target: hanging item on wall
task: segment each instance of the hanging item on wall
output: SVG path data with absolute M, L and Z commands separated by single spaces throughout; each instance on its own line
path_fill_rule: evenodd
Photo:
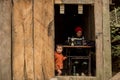
M 64 4 L 60 4 L 60 14 L 64 14 L 65 7 Z
M 83 6 L 84 5 L 80 4 L 78 6 L 78 14 L 83 14 Z

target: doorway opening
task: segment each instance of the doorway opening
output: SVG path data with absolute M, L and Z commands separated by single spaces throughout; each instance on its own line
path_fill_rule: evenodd
M 83 7 L 83 13 L 81 14 L 78 13 L 78 4 L 64 4 L 64 12 L 62 15 L 60 12 L 60 4 L 55 4 L 54 7 L 54 16 L 55 24 L 54 22 L 55 28 L 55 45 L 58 44 L 66 45 L 66 40 L 68 40 L 68 37 L 71 37 L 75 35 L 75 31 L 74 30 L 76 26 L 81 26 L 81 27 L 83 30 L 83 35 L 84 35 L 86 40 L 89 42 L 94 42 L 95 44 L 94 40 L 95 42 L 95 33 L 94 18 L 94 6 L 90 5 L 82 5 Z M 96 62 L 95 51 L 95 47 L 94 49 L 90 51 L 91 55 L 91 66 L 90 64 L 91 71 L 90 69 L 91 74 L 90 75 L 95 76 L 96 72 Z M 71 74 L 74 70 L 73 71 L 73 67 L 72 65 L 71 72 L 71 73 L 68 73 L 69 69 L 67 65 L 69 64 L 67 59 L 65 62 L 64 60 L 64 66 L 63 66 L 64 68 L 63 75 L 73 75 L 75 74 Z M 86 61 L 88 64 L 88 60 L 83 60 L 85 59 L 81 60 L 81 59 L 77 61 L 80 63 L 81 63 L 79 66 L 83 63 L 82 62 Z M 67 56 L 66 55 L 66 51 L 67 50 L 63 49 L 63 55 Z M 82 75 L 82 70 L 80 70 L 80 72 L 76 74 L 78 75 Z M 87 70 L 85 75 L 89 75 L 88 71 L 89 70 Z M 80 68 L 78 69 L 82 69 L 84 68 Z M 87 66 L 88 68 L 88 65 Z

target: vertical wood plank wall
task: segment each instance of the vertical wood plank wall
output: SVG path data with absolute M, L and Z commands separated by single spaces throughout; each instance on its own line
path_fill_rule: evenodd
M 0 80 L 12 80 L 12 76 L 14 80 L 48 80 L 52 77 L 54 76 L 54 0 L 5 0 L 0 0 L 0 40 L 1 38 L 0 45 Z M 90 80 L 108 80 L 111 76 L 111 64 L 110 37 L 109 16 L 109 0 L 103 1 L 105 0 L 95 0 L 94 8 L 95 24 L 95 28 L 96 48 L 96 70 L 97 77 L 95 78 L 90 78 Z M 12 43 L 11 43 L 11 35 L 12 37 Z M 11 34 L 11 29 L 12 31 L 12 36 Z M 12 44 L 12 47 L 11 48 L 11 44 Z M 12 59 L 12 64 L 11 62 Z M 13 1 L 13 5 L 12 2 Z
M 13 36 L 13 61 L 13 80 L 49 80 L 50 78 L 54 76 L 54 28 L 53 21 L 54 17 L 53 15 L 54 13 L 53 8 L 54 10 L 53 4 L 53 0 L 31 0 L 13 0 L 13 26 L 12 30 Z
M 12 10 L 11 4 L 11 0 L 0 0 L 0 80 L 11 80 L 12 75 L 11 74 L 11 8 Z

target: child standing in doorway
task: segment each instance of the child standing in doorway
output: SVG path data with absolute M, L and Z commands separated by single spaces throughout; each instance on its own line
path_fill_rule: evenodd
M 59 45 L 56 45 L 55 58 L 55 68 L 58 76 L 62 74 L 63 65 L 63 61 L 68 57 L 63 56 L 62 52 L 63 50 L 63 46 L 61 44 L 57 44 Z

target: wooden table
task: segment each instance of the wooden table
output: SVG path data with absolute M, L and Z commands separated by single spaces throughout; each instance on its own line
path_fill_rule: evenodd
M 70 50 L 69 49 L 79 48 L 90 49 L 93 47 L 91 46 L 75 46 L 63 45 L 63 48 L 66 49 L 67 49 L 66 52 L 68 60 L 69 74 L 71 74 L 71 69 L 70 68 L 71 64 L 70 63 L 71 61 L 69 60 L 74 59 L 88 59 L 88 73 L 90 77 L 91 75 L 91 54 L 89 49 L 88 54 L 88 56 L 70 56 Z

